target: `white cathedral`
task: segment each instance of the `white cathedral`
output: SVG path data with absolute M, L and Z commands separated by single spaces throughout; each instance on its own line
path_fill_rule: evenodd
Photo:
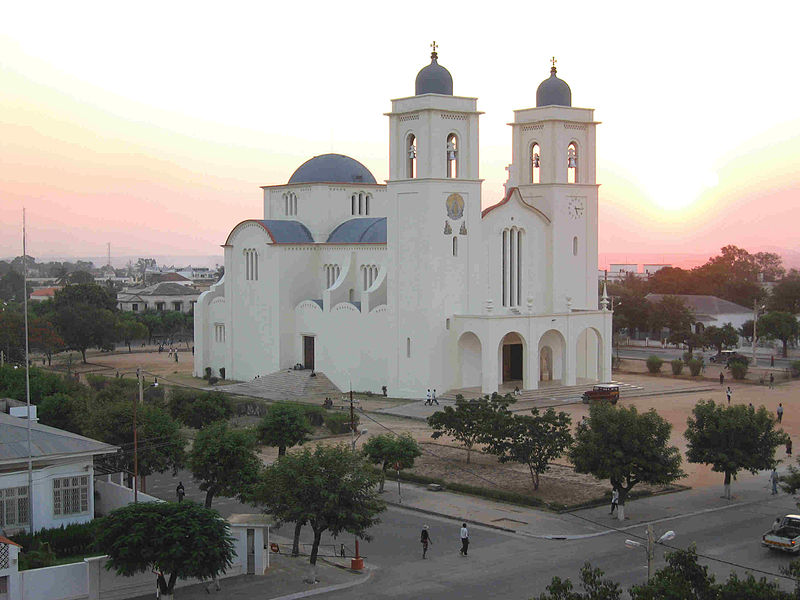
M 195 376 L 224 369 L 228 378 L 245 381 L 299 364 L 324 373 L 339 389 L 380 392 L 384 385 L 390 397 L 422 398 L 428 389 L 479 388 L 484 393 L 513 389 L 611 380 L 611 314 L 605 294 L 598 300 L 598 196 L 593 109 L 572 107 L 570 87 L 556 75 L 556 66 L 536 90 L 536 108 L 515 110 L 512 128 L 512 161 L 504 199 L 482 211 L 477 98 L 454 96 L 452 74 L 438 63 L 435 50 L 430 64 L 417 73 L 414 96 L 391 100 L 389 149 L 390 179 L 380 184 L 362 163 L 335 153 L 315 156 L 300 166 L 283 185 L 263 186 L 264 218 L 243 221 L 233 228 L 224 244 L 225 276 L 198 299 L 195 308 Z

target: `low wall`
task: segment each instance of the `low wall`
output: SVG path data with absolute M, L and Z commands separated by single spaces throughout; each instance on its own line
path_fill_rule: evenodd
M 95 512 L 99 515 L 105 515 L 114 510 L 133 503 L 134 495 L 134 490 L 112 482 L 95 479 Z M 164 502 L 162 500 L 139 491 L 138 496 L 138 502 Z
M 71 564 L 21 571 L 19 574 L 20 582 L 21 600 L 45 600 L 49 599 L 68 600 L 89 599 L 85 562 Z

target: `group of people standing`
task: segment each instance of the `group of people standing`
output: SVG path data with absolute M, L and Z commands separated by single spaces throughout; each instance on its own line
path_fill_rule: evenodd
M 429 546 L 433 544 L 428 525 L 424 525 L 422 529 L 420 539 L 422 546 L 422 558 L 426 559 Z M 462 523 L 462 526 L 460 530 L 461 547 L 459 551 L 461 556 L 468 556 L 469 538 L 469 532 L 466 523 Z

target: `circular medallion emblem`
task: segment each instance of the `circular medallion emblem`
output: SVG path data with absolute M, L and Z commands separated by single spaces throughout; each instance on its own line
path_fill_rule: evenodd
M 447 197 L 446 204 L 447 214 L 450 219 L 457 220 L 462 218 L 465 204 L 461 195 L 457 193 L 452 193 Z

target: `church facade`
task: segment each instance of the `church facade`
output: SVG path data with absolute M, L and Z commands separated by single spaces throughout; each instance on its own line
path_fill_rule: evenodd
M 284 185 L 263 186 L 263 218 L 244 221 L 233 228 L 224 244 L 225 276 L 199 298 L 195 307 L 195 376 L 224 369 L 228 379 L 246 380 L 300 364 L 323 373 L 341 389 L 380 392 L 384 385 L 390 397 L 422 398 L 430 387 L 439 390 L 479 387 L 484 394 L 504 388 L 534 389 L 549 381 L 569 385 L 591 381 L 608 381 L 611 376 L 611 317 L 606 298 L 598 299 L 598 191 L 595 158 L 594 110 L 572 107 L 570 87 L 556 75 L 555 65 L 537 90 L 536 108 L 516 110 L 512 124 L 512 161 L 503 199 L 482 211 L 479 166 L 479 113 L 476 98 L 454 96 L 452 77 L 434 54 L 417 76 L 414 96 L 391 100 L 389 149 L 390 177 L 386 184 L 378 183 L 366 167 L 352 158 L 336 154 L 316 156 L 299 167 Z

